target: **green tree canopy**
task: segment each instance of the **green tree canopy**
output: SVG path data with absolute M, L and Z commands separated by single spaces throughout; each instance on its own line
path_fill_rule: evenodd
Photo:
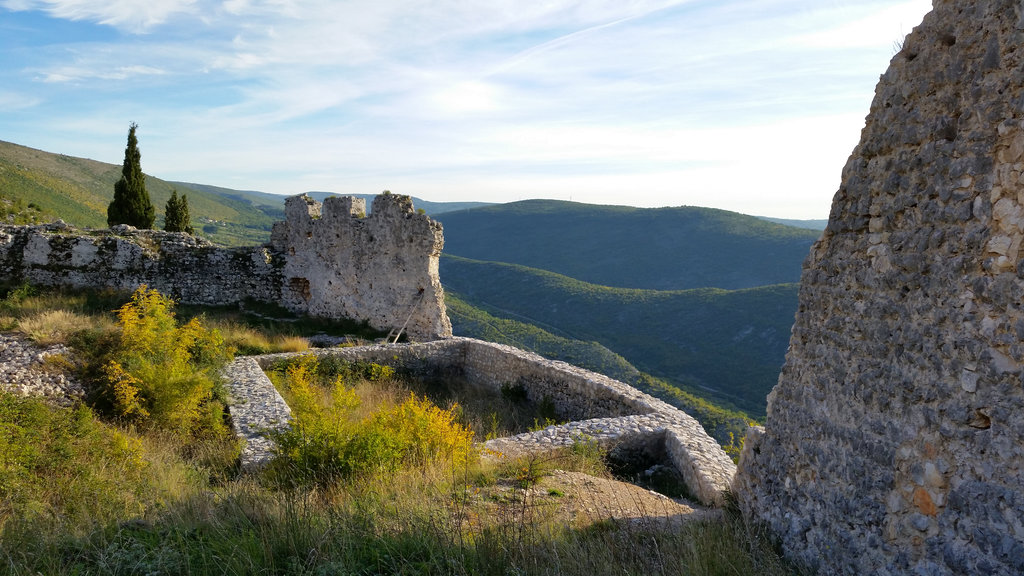
M 108 208 L 108 225 L 127 224 L 142 229 L 151 229 L 155 220 L 155 211 L 145 187 L 145 177 L 141 168 L 141 155 L 135 133 L 137 126 L 133 121 L 130 126 L 121 177 L 115 185 L 114 197 Z
M 171 232 L 185 232 L 192 235 L 194 231 L 190 223 L 190 217 L 187 196 L 183 194 L 179 199 L 176 189 L 172 189 L 172 195 L 168 200 L 165 207 L 165 219 L 164 230 Z

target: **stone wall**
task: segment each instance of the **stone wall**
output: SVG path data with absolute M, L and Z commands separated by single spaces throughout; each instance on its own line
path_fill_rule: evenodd
M 120 289 L 130 291 L 144 283 L 187 304 L 234 305 L 248 301 L 282 305 L 291 311 L 317 317 L 365 320 L 373 327 L 385 331 L 404 327 L 412 339 L 432 339 L 452 336 L 438 273 L 438 258 L 444 242 L 441 225 L 414 211 L 409 197 L 389 194 L 376 197 L 372 214 L 366 216 L 364 199 L 331 197 L 322 206 L 304 195 L 286 200 L 286 220 L 275 225 L 272 242 L 266 246 L 224 249 L 183 233 L 142 230 L 123 225 L 86 234 L 61 223 L 38 226 L 0 226 L 0 275 L 6 283 L 30 282 L 37 285 Z
M 451 336 L 451 326 L 446 313 L 438 270 L 443 241 L 442 224 L 414 211 L 410 197 L 386 193 L 374 198 L 372 213 L 366 216 L 365 200 L 352 197 L 329 197 L 321 205 L 305 195 L 288 198 L 286 202 L 286 220 L 274 225 L 270 246 L 285 254 L 282 301 L 287 308 L 317 317 L 366 319 L 372 326 L 384 329 L 401 328 L 416 338 L 440 338 Z
M 648 449 L 665 455 L 667 461 L 674 465 L 695 497 L 704 504 L 721 505 L 736 468 L 728 456 L 695 419 L 674 407 L 611 378 L 515 348 L 473 339 L 456 337 L 449 339 L 409 345 L 386 345 L 312 350 L 312 354 L 337 356 L 350 361 L 370 361 L 389 365 L 420 375 L 460 375 L 470 384 L 499 392 L 504 385 L 522 387 L 529 400 L 551 402 L 560 417 L 574 422 L 536 432 L 487 442 L 489 451 L 513 456 L 525 452 L 538 453 L 569 445 L 584 435 L 609 448 L 627 446 L 631 449 Z M 237 361 L 226 375 L 246 421 L 281 421 L 282 412 L 270 391 L 258 391 L 272 385 L 267 378 L 254 378 L 250 363 L 254 360 L 266 368 L 283 359 L 305 353 L 268 355 Z M 244 451 L 247 464 L 255 465 L 269 457 L 268 446 L 257 438 L 255 446 Z M 253 439 L 251 426 L 238 432 L 244 438 Z
M 1024 7 L 1019 0 L 935 1 L 932 11 L 907 39 L 878 85 L 861 141 L 846 164 L 827 228 L 804 265 L 798 312 L 785 365 L 769 398 L 766 426 L 749 434 L 734 487 L 743 509 L 772 526 L 790 558 L 826 574 L 1024 574 L 1024 331 L 1024 80 Z

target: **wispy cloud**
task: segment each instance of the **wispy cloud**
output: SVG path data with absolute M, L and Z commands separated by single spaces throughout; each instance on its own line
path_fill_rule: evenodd
M 44 71 L 41 76 L 43 82 L 76 82 L 90 79 L 105 80 L 124 80 L 144 76 L 165 75 L 165 71 L 154 67 L 137 65 L 131 66 L 122 66 L 107 70 L 99 70 L 91 68 L 64 66 Z
M 43 10 L 55 17 L 72 20 L 84 20 L 121 28 L 134 33 L 139 33 L 166 22 L 174 14 L 191 12 L 196 0 L 16 0 L 8 0 L 0 4 L 11 11 Z
M 919 21 L 929 0 L 818 1 L 814 0 L 633 0 L 554 0 L 550 2 L 422 0 L 161 0 L 0 0 L 0 16 L 17 22 L 0 41 L 0 84 L 12 95 L 32 94 L 31 114 L 0 116 L 0 131 L 35 147 L 117 161 L 127 120 L 138 120 L 147 171 L 172 178 L 291 193 L 311 188 L 355 192 L 407 186 L 402 192 L 497 201 L 539 195 L 601 201 L 626 194 L 637 205 L 708 204 L 769 214 L 778 212 L 755 204 L 775 195 L 790 215 L 823 216 L 867 109 L 873 86 L 891 54 L 891 42 Z M 799 157 L 804 169 L 787 169 Z M 821 171 L 806 169 L 808 156 Z

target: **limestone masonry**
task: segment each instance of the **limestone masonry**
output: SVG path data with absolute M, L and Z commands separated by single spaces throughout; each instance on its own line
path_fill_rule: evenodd
M 825 574 L 1024 574 L 1024 252 L 1024 4 L 1018 0 L 935 1 L 933 10 L 908 38 L 879 83 L 862 138 L 845 167 L 827 229 L 804 265 L 797 318 L 783 372 L 769 399 L 765 428 L 749 434 L 734 487 L 742 508 L 771 525 L 790 557 Z
M 442 226 L 423 214 L 416 214 L 408 196 L 385 194 L 374 199 L 372 214 L 366 215 L 365 200 L 348 197 L 328 197 L 322 205 L 303 195 L 286 199 L 286 220 L 275 224 L 270 245 L 240 248 L 219 248 L 203 240 L 182 233 L 142 230 L 123 225 L 85 235 L 61 223 L 38 226 L 0 226 L 0 276 L 8 282 L 27 281 L 36 285 L 111 288 L 131 291 L 143 283 L 188 304 L 231 305 L 248 302 L 279 304 L 292 311 L 317 317 L 365 320 L 373 327 L 384 331 L 402 328 L 413 339 L 425 340 L 452 336 L 438 273 L 438 261 L 443 244 Z
M 421 375 L 461 375 L 472 385 L 499 391 L 503 385 L 521 387 L 532 402 L 550 401 L 560 418 L 577 420 L 536 432 L 488 441 L 485 446 L 488 454 L 509 456 L 546 452 L 591 438 L 604 447 L 624 453 L 646 452 L 675 466 L 695 498 L 705 505 L 721 505 L 735 471 L 735 464 L 695 419 L 674 407 L 611 378 L 558 361 L 554 361 L 511 347 L 468 338 L 452 338 L 424 343 L 326 349 L 316 349 L 308 353 L 337 356 L 350 361 L 373 361 Z M 259 466 L 272 456 L 272 445 L 263 437 L 263 431 L 288 425 L 290 410 L 262 370 L 282 359 L 307 353 L 296 353 L 237 358 L 224 372 L 232 398 L 230 409 L 237 434 L 246 441 L 241 464 L 247 468 Z

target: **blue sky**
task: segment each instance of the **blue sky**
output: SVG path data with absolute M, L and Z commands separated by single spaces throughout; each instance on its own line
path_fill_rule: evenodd
M 847 157 L 857 143 L 877 80 L 901 41 L 931 8 L 929 0 L 480 0 L 0 0 L 0 139 L 45 150 L 120 164 L 129 122 L 137 122 L 144 171 L 160 178 L 287 194 L 312 190 L 370 194 L 386 189 L 435 201 L 508 201 L 543 198 L 641 206 L 705 205 L 751 214 L 798 218 L 826 218 Z

